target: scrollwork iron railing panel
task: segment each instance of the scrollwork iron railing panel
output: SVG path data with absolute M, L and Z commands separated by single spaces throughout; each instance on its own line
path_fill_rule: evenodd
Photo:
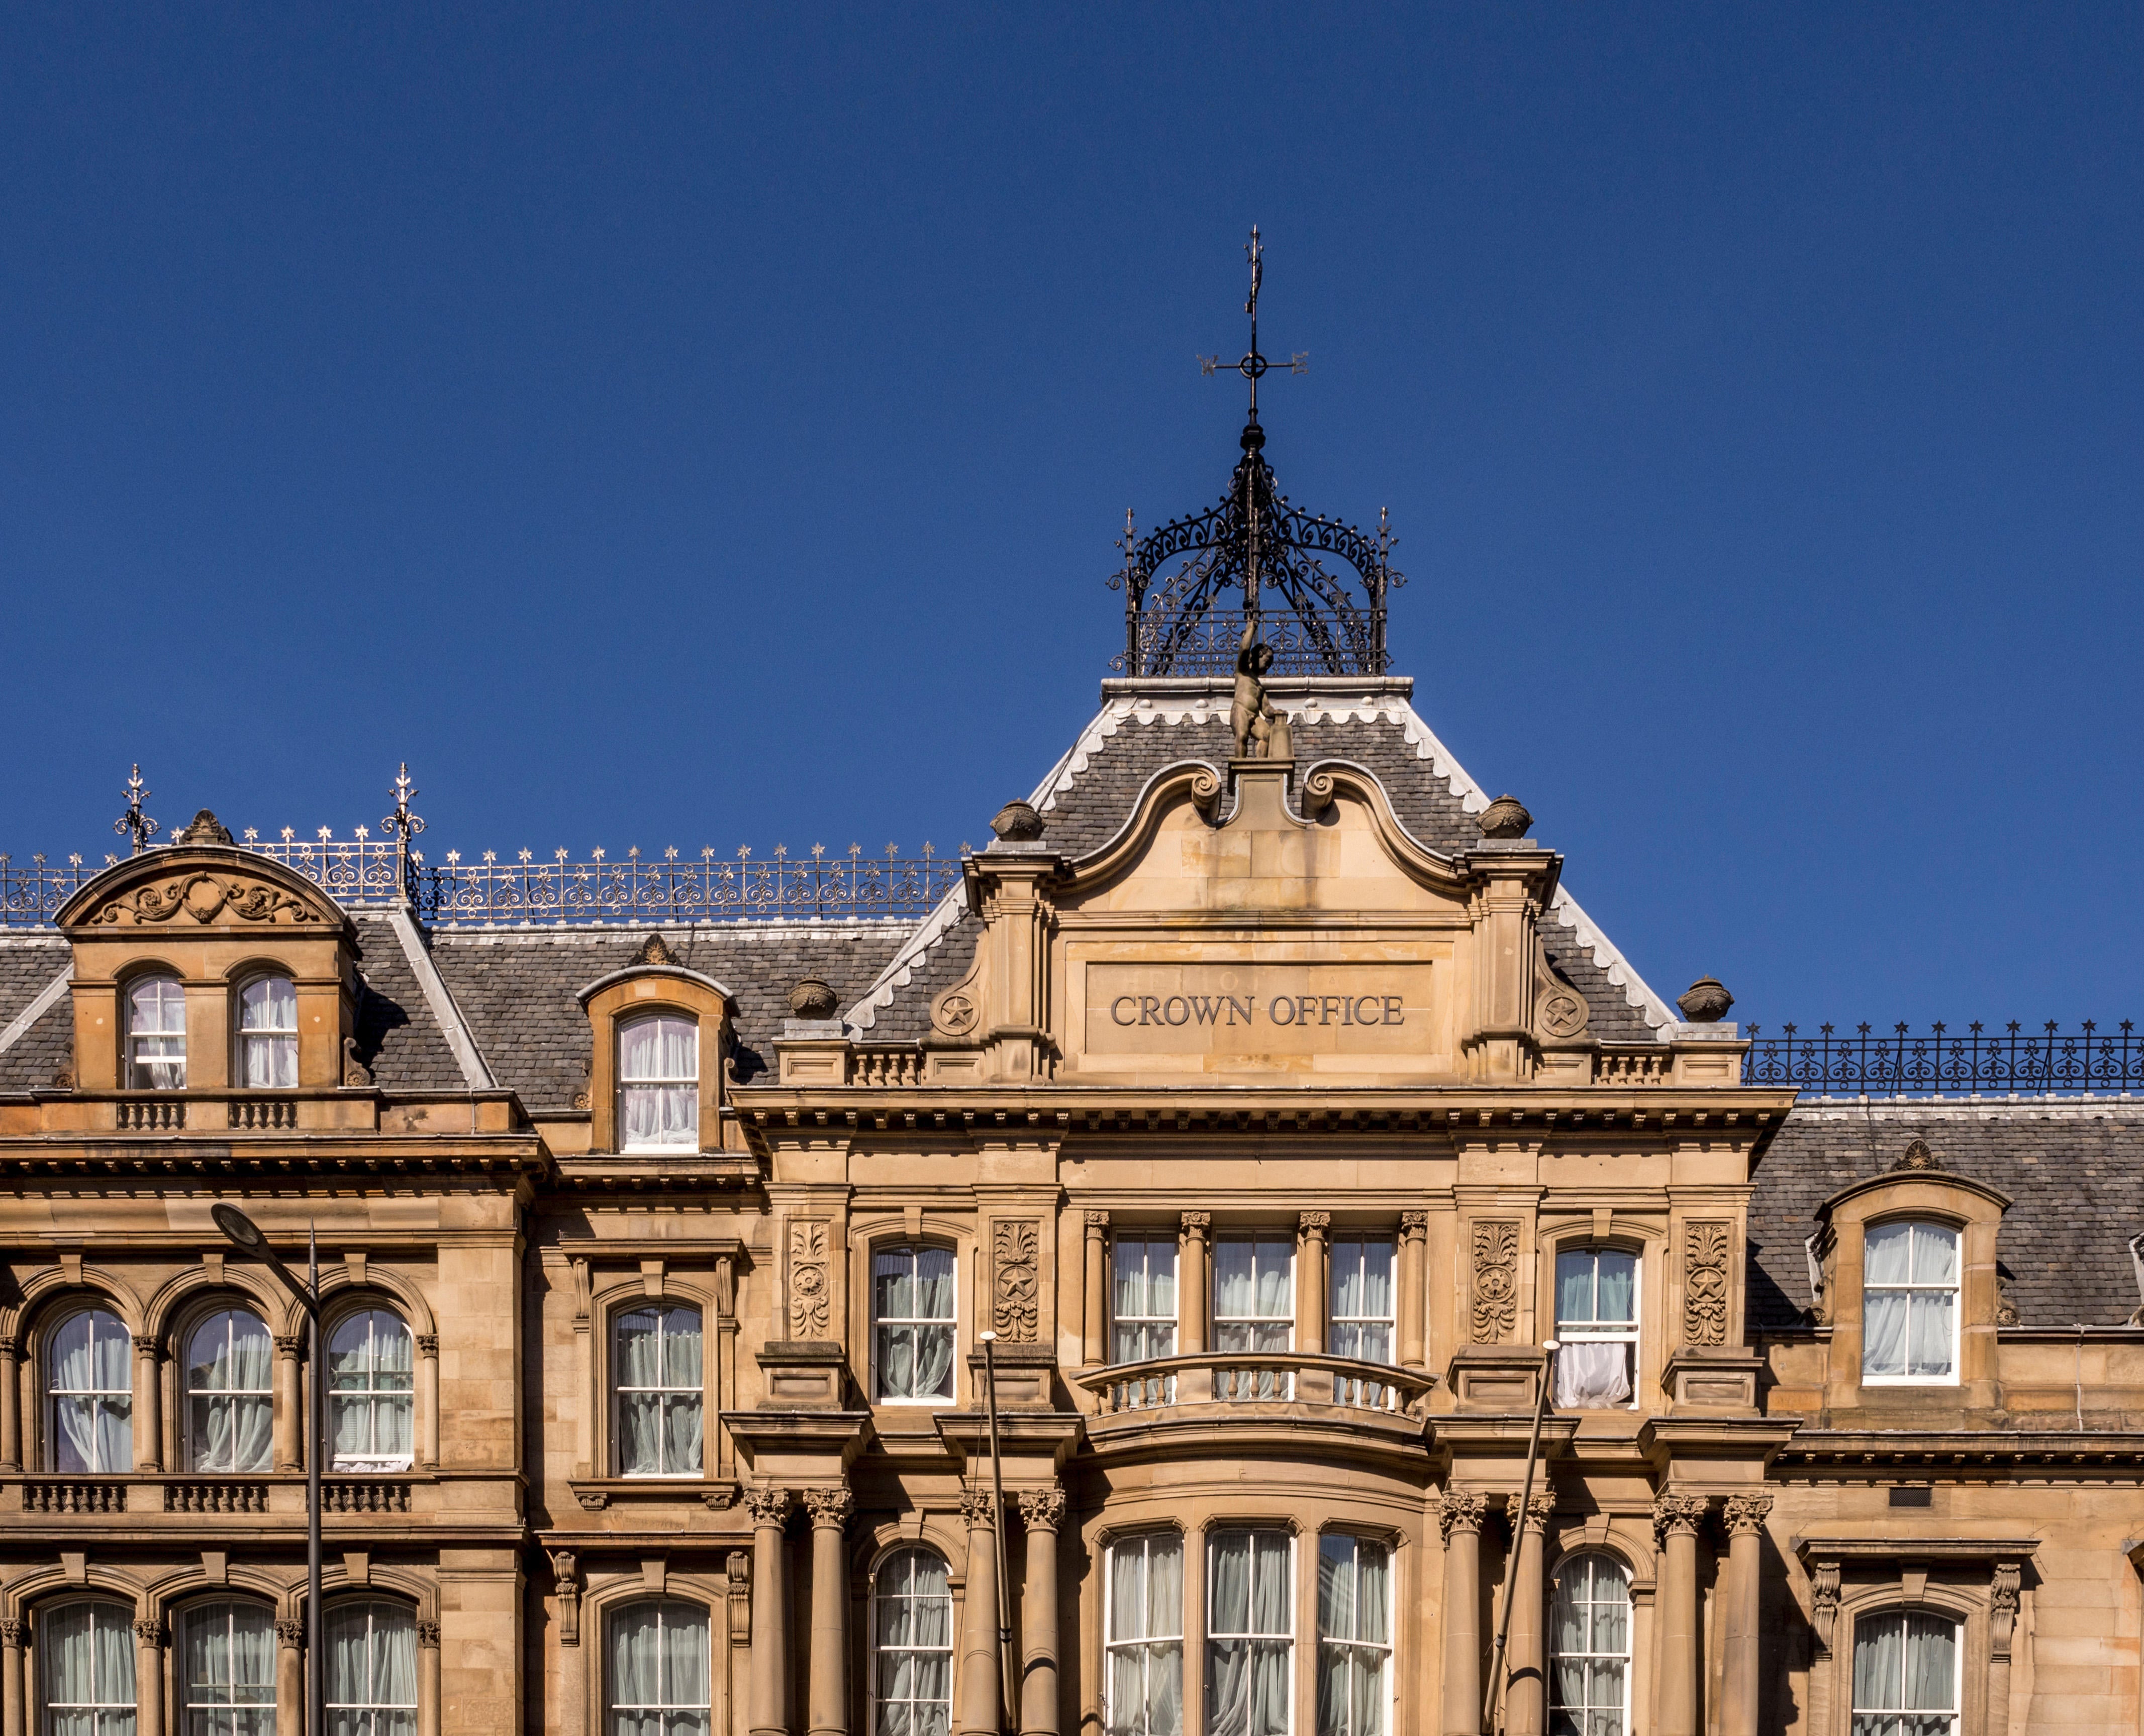
M 1902 1022 L 1884 1033 L 1865 1023 L 1846 1033 L 1827 1023 L 1809 1035 L 1791 1024 L 1769 1038 L 1750 1025 L 1751 1048 L 1743 1071 L 1745 1084 L 1794 1087 L 1803 1096 L 1938 1096 L 2112 1094 L 2144 1090 L 2144 1040 L 2129 1019 L 2106 1030 L 2089 1019 L 2069 1032 L 2052 1020 L 2032 1029 L 2015 1021 L 1994 1032 L 1976 1021 L 1960 1032 L 1938 1022 L 1918 1034 Z
M 1150 672 L 1165 650 L 1169 672 L 1179 676 L 1228 676 L 1233 674 L 1238 653 L 1242 618 L 1233 614 L 1202 614 L 1187 617 L 1183 611 L 1154 608 L 1143 612 L 1137 622 L 1139 651 L 1129 662 Z M 1329 672 L 1333 646 L 1346 646 L 1352 672 L 1381 676 L 1387 667 L 1383 652 L 1371 643 L 1357 644 L 1351 636 L 1352 622 L 1328 613 L 1310 623 L 1293 614 L 1265 618 L 1262 639 L 1275 653 L 1269 672 L 1275 675 L 1314 675 Z M 1120 652 L 1110 662 L 1113 672 L 1127 673 L 1128 655 Z

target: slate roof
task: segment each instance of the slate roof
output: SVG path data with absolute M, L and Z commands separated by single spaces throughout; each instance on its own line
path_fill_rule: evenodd
M 71 954 L 66 941 L 55 933 L 0 935 L 0 1034 L 4 1034 L 30 1006 L 67 969 Z M 49 1085 L 55 1070 L 72 1063 L 72 1010 L 70 999 L 64 994 L 0 1054 L 0 1092 L 22 1092 Z
M 354 913 L 361 950 L 359 969 L 363 988 L 355 1014 L 357 1057 L 372 1069 L 375 1083 L 385 1090 L 416 1093 L 464 1091 L 467 1087 L 464 1074 L 434 1015 L 390 922 L 384 917 Z
M 1851 1183 L 1886 1173 L 1914 1138 L 1923 1139 L 1947 1170 L 1992 1185 L 2013 1198 L 1998 1233 L 1998 1270 L 2023 1327 L 2121 1326 L 2140 1304 L 2126 1241 L 2144 1229 L 2144 1105 L 2130 1101 L 1993 1104 L 1909 1103 L 1798 1105 L 1759 1158 L 1749 1218 L 1749 1326 L 1755 1332 L 1800 1325 L 1810 1303 L 1804 1242 L 1818 1229 L 1818 1204 Z

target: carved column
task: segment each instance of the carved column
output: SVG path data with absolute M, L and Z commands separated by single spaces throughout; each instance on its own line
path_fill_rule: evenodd
M 1698 1736 L 1701 1652 L 1697 1583 L 1697 1532 L 1709 1505 L 1704 1497 L 1664 1495 L 1655 1500 L 1654 1515 L 1656 1534 L 1665 1552 L 1658 1595 L 1660 1673 L 1654 1726 L 1658 1736 Z
M 586 1719 L 586 1649 L 580 1642 L 580 1590 L 574 1551 L 557 1550 L 550 1554 L 557 1596 L 559 1650 L 558 1714 L 553 1726 L 557 1736 L 583 1736 Z M 419 1736 L 437 1736 L 437 1731 L 419 1732 Z
M 1986 1722 L 1988 1736 L 2006 1736 L 2009 1727 L 2012 1649 L 2017 1614 L 2022 1564 L 2017 1561 L 2001 1561 L 1994 1566 L 1991 1585 L 1990 1649 Z
M 164 1729 L 163 1703 L 166 1629 L 160 1618 L 151 1617 L 135 1619 L 132 1626 L 136 1642 L 136 1729 L 149 1736 L 159 1736 Z
M 438 1342 L 436 1334 L 420 1334 L 414 1340 L 418 1359 L 416 1371 L 417 1392 L 416 1406 L 419 1427 L 417 1463 L 422 1468 L 436 1468 L 439 1464 L 440 1434 Z
M 1106 1210 L 1085 1210 L 1083 1274 L 1083 1362 L 1089 1366 L 1100 1366 L 1108 1361 L 1109 1287 L 1109 1282 L 1107 1240 L 1109 1214 Z
M 996 1736 L 1001 1727 L 995 1533 L 997 1518 L 994 1497 L 988 1490 L 964 1491 L 961 1505 L 969 1526 L 963 1629 L 952 1725 L 955 1731 Z
M 789 1725 L 789 1670 L 784 1528 L 792 1499 L 789 1490 L 761 1486 L 747 1490 L 744 1499 L 754 1525 L 754 1565 L 748 1716 L 750 1736 L 787 1736 Z
M 1724 1665 L 1719 1736 L 1758 1736 L 1761 1650 L 1760 1570 L 1762 1537 L 1774 1498 L 1767 1493 L 1731 1496 L 1724 1504 L 1724 1520 L 1730 1539 L 1724 1614 Z
M 1063 1520 L 1065 1502 L 1061 1490 L 1023 1492 L 1018 1500 L 1025 1526 L 1026 1559 L 1021 1600 L 1023 1619 L 1023 1670 L 1019 1722 L 1020 1736 L 1056 1736 L 1059 1730 L 1059 1692 L 1058 1528 Z
M 275 1628 L 278 1640 L 275 1728 L 280 1730 L 302 1731 L 305 1728 L 305 1702 L 304 1654 L 306 1624 L 303 1618 L 277 1619 Z
M 161 1470 L 161 1346 L 156 1337 L 136 1334 L 132 1340 L 135 1354 L 132 1416 L 133 1454 L 136 1469 L 151 1472 Z
M 1440 1500 L 1440 1519 L 1445 1549 L 1442 1736 L 1479 1736 L 1481 1718 L 1482 1661 L 1480 1624 L 1480 1532 L 1485 1506 L 1483 1495 L 1472 1491 L 1447 1489 Z
M 0 1337 L 0 1471 L 18 1471 L 22 1469 L 22 1457 L 20 1400 L 20 1341 L 16 1336 Z
M 23 1660 L 24 1621 L 19 1618 L 0 1619 L 0 1736 L 24 1736 L 27 1724 Z
M 301 1442 L 303 1403 L 300 1372 L 305 1343 L 304 1337 L 277 1334 L 275 1339 L 276 1362 L 276 1393 L 273 1412 L 273 1456 L 278 1472 L 293 1472 L 303 1469 Z
M 1330 1212 L 1308 1211 L 1299 1213 L 1298 1282 L 1296 1302 L 1298 1348 L 1308 1354 L 1323 1354 L 1326 1342 L 1325 1322 L 1328 1289 L 1327 1260 Z
M 1544 1573 L 1548 1529 L 1554 1506 L 1554 1495 L 1538 1491 L 1527 1500 L 1523 1515 L 1523 1536 L 1519 1522 L 1511 1525 L 1517 1558 L 1515 1563 L 1503 1729 L 1506 1736 L 1542 1736 L 1546 1729 Z
M 803 1494 L 811 1525 L 812 1574 L 807 1725 L 811 1736 L 848 1736 L 849 1600 L 844 1530 L 853 1508 L 852 1495 L 846 1487 L 807 1489 Z
M 1182 1214 L 1183 1240 L 1179 1272 L 1179 1350 L 1182 1355 L 1202 1354 L 1207 1348 L 1208 1311 L 1208 1234 L 1210 1225 L 1210 1212 L 1186 1212 Z
M 437 1620 L 420 1619 L 416 1623 L 419 1669 L 417 1736 L 440 1736 L 442 1719 L 441 1646 L 440 1624 Z M 566 1704 L 558 1728 L 578 1731 L 582 1722 L 582 1709 L 578 1697 Z M 562 1690 L 566 1684 L 562 1671 Z
M 1402 1213 L 1402 1233 L 1398 1252 L 1397 1292 L 1399 1359 L 1402 1366 L 1417 1369 L 1426 1366 L 1425 1331 L 1427 1211 L 1411 1211 Z

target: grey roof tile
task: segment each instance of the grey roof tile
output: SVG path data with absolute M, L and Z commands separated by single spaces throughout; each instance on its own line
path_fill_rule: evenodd
M 71 954 L 67 943 L 56 933 L 0 934 L 0 1032 L 3 1030 L 69 966 Z
M 459 1093 L 467 1089 L 462 1071 L 440 1029 L 392 927 L 384 917 L 356 915 L 361 952 L 359 968 L 364 990 L 355 1011 L 356 1050 L 359 1059 L 371 1069 L 376 1085 L 390 1091 Z

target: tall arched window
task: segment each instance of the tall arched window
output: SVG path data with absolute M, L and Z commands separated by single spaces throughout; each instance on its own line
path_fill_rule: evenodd
M 615 1613 L 610 1619 L 607 1697 L 610 1720 L 606 1736 L 708 1736 L 711 1709 L 709 1621 L 705 1608 L 673 1600 L 638 1602 Z
M 132 1436 L 131 1337 L 117 1316 L 104 1309 L 87 1309 L 62 1320 L 52 1333 L 47 1360 L 48 1405 L 46 1457 L 49 1468 L 62 1472 L 113 1473 L 133 1469 Z
M 1957 1380 L 1959 1264 L 1959 1234 L 1948 1226 L 1915 1222 L 1873 1225 L 1866 1232 L 1864 1264 L 1864 1329 L 1863 1381 L 1871 1383 L 1949 1382 Z
M 697 1021 L 673 1014 L 656 1014 L 622 1024 L 618 1029 L 620 1096 L 619 1115 L 621 1150 L 696 1148 L 698 1143 Z
M 871 1694 L 874 1712 L 872 1736 L 946 1736 L 950 1725 L 953 1634 L 951 1601 L 947 1565 L 933 1550 L 911 1547 L 891 1554 L 879 1568 L 874 1584 Z
M 1630 1577 L 1620 1564 L 1605 1554 L 1585 1553 L 1566 1558 L 1556 1574 L 1550 1631 L 1550 1698 L 1551 1729 L 1583 1732 L 1587 1736 L 1624 1736 L 1628 1729 L 1631 1635 Z
M 290 978 L 274 975 L 256 977 L 245 985 L 240 994 L 241 1080 L 249 1089 L 294 1089 L 297 1084 L 297 1015 L 295 988 Z
M 275 1736 L 276 1637 L 271 1613 L 266 1606 L 246 1602 L 217 1602 L 194 1606 L 185 1614 L 181 1670 L 185 1736 Z
M 874 1251 L 872 1301 L 876 1390 L 882 1402 L 929 1402 L 951 1398 L 955 1344 L 955 1257 L 951 1250 L 930 1246 L 897 1246 Z
M 136 1699 L 132 1608 L 113 1600 L 70 1602 L 40 1614 L 35 1648 L 37 1692 L 44 1736 L 134 1736 Z
M 1175 1531 L 1147 1533 L 1113 1541 L 1108 1550 L 1105 1598 L 1105 1727 L 1109 1736 L 1180 1736 L 1182 1720 L 1184 1540 Z
M 186 1373 L 188 1397 L 188 1461 L 193 1471 L 210 1472 L 258 1472 L 270 1469 L 272 1439 L 272 1340 L 261 1319 L 246 1309 L 226 1309 L 207 1316 L 195 1327 L 188 1339 Z
M 345 1315 L 331 1329 L 328 1350 L 332 1463 L 337 1470 L 403 1470 L 413 1463 L 413 1342 L 407 1327 L 395 1313 L 373 1307 Z
M 331 1604 L 325 1612 L 326 1661 L 325 1701 L 330 1730 L 336 1736 L 414 1736 L 417 1716 L 417 1670 L 415 1619 L 408 1605 L 384 1600 L 367 1600 Z
M 1388 1727 L 1392 1646 L 1390 1552 L 1384 1544 L 1329 1533 L 1320 1539 L 1318 1587 L 1318 1729 L 1320 1736 L 1383 1736 Z
M 185 999 L 182 986 L 176 977 L 159 975 L 139 977 L 128 988 L 126 1003 L 125 1083 L 127 1089 L 183 1089 L 186 1083 Z
M 1854 1623 L 1852 1736 L 1957 1736 L 1959 1726 L 1962 1649 L 1959 1625 L 1945 1617 L 1918 1613 L 1888 1612 L 1858 1618 Z
M 618 1317 L 614 1339 L 613 1362 L 618 1475 L 628 1476 L 692 1476 L 702 1473 L 704 1372 L 701 1311 L 678 1304 L 634 1310 Z

